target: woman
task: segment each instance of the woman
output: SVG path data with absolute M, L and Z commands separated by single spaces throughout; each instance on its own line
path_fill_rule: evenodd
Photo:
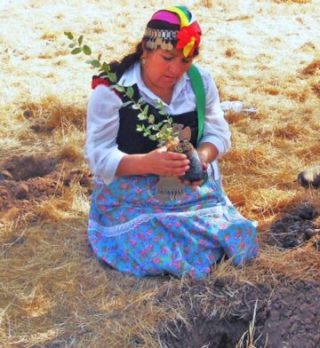
M 238 265 L 256 256 L 258 248 L 255 228 L 252 222 L 242 217 L 231 204 L 222 189 L 216 160 L 230 148 L 230 131 L 222 113 L 217 89 L 208 72 L 198 67 L 206 95 L 203 133 L 197 144 L 199 125 L 195 93 L 188 73 L 194 57 L 199 53 L 201 29 L 187 8 L 180 6 L 157 11 L 148 22 L 144 35 L 135 52 L 110 65 L 118 78 L 118 86 L 133 87 L 135 100 L 141 100 L 149 106 L 149 110 L 159 120 L 164 117 L 155 106 L 161 101 L 165 110 L 175 122 L 191 129 L 191 142 L 196 148 L 204 169 L 208 174 L 208 180 L 186 181 L 180 194 L 164 198 L 159 193 L 159 185 L 165 177 L 180 178 L 189 170 L 190 161 L 184 154 L 167 151 L 166 147 L 157 147 L 157 143 L 145 137 L 137 131 L 139 111 L 126 103 L 126 99 L 107 86 L 109 82 L 101 78 L 94 78 L 93 83 L 94 88 L 88 104 L 86 155 L 95 178 L 88 228 L 89 240 L 97 257 L 118 270 L 138 276 L 153 275 L 168 273 L 180 277 L 186 275 L 199 279 L 208 275 L 211 267 L 225 255 Z

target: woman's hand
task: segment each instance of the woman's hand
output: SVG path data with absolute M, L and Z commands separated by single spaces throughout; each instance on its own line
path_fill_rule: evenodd
M 186 155 L 179 153 L 172 152 L 168 151 L 166 147 L 162 147 L 152 151 L 146 154 L 144 158 L 144 163 L 146 170 L 150 173 L 155 174 L 161 176 L 173 176 L 178 177 L 184 175 L 189 168 L 189 164 L 190 162 Z
M 210 143 L 201 143 L 197 149 L 197 152 L 202 165 L 204 171 L 207 171 L 209 163 L 210 163 L 216 159 L 218 155 L 218 150 L 215 145 L 214 145 Z M 192 186 L 193 189 L 195 189 L 203 184 L 204 180 L 199 180 L 201 181 L 188 182 L 188 184 Z
M 209 163 L 210 163 L 217 158 L 218 154 L 218 151 L 214 144 L 208 143 L 203 143 L 198 147 L 197 152 L 199 158 L 204 172 L 206 172 L 208 168 Z M 186 184 L 190 185 L 194 189 L 195 189 L 200 186 L 204 183 L 204 180 L 194 181 L 184 180 L 183 182 Z
M 161 176 L 168 176 L 181 177 L 190 169 L 190 162 L 186 155 L 169 151 L 168 152 L 166 147 L 162 147 L 145 154 L 127 154 L 123 156 L 116 171 L 116 176 L 142 175 L 153 174 Z M 206 170 L 209 163 L 215 158 L 218 152 L 213 145 L 205 143 L 206 144 L 201 144 L 197 150 L 204 169 Z M 203 181 L 198 181 L 194 182 L 185 182 L 194 187 L 201 185 Z
M 204 180 L 192 181 L 187 180 L 183 180 L 182 182 L 187 185 L 190 185 L 194 191 L 197 187 L 201 186 L 204 182 Z M 205 161 L 203 157 L 200 153 L 198 153 L 201 164 L 204 172 L 206 172 L 208 168 L 208 163 L 206 162 Z

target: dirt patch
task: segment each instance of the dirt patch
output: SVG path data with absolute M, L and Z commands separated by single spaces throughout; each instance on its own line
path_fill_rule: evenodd
M 312 238 L 317 239 L 320 237 L 320 223 L 318 218 L 320 214 L 319 210 L 307 203 L 305 203 L 293 208 L 291 211 L 285 213 L 283 217 L 275 222 L 271 227 L 270 234 L 270 244 L 286 249 L 301 246 L 307 241 Z
M 77 182 L 82 186 L 88 188 L 88 193 L 91 193 L 91 176 L 89 172 L 79 169 L 67 169 L 67 166 L 63 166 L 60 160 L 55 158 L 45 158 L 42 156 L 28 156 L 22 157 L 15 156 L 0 165 L 0 212 L 14 208 L 25 212 L 34 204 L 48 199 L 52 197 L 61 195 L 64 187 L 67 187 Z
M 179 320 L 179 321 L 170 323 L 167 330 L 163 333 L 161 337 L 166 347 L 178 348 L 183 347 L 234 348 L 248 328 L 252 317 L 255 303 L 258 299 L 258 307 L 259 313 L 264 312 L 271 293 L 271 289 L 263 284 L 256 287 L 243 286 L 235 287 L 235 284 L 223 279 L 219 279 L 209 288 L 204 285 L 195 286 L 183 292 L 183 296 L 177 302 L 183 305 L 185 314 L 184 317 L 186 321 Z
M 310 282 L 299 282 L 289 287 L 283 286 L 277 289 L 271 299 L 271 302 L 268 307 L 268 315 L 263 327 L 258 330 L 263 338 L 262 343 L 266 342 L 267 347 L 282 347 L 299 348 L 304 347 L 316 348 L 320 346 L 320 334 L 319 330 L 320 316 L 320 285 Z
M 26 180 L 30 178 L 37 177 L 41 177 L 46 175 L 52 172 L 55 168 L 58 162 L 58 160 L 54 158 L 46 158 L 42 156 L 37 157 L 32 155 L 23 157 L 14 156 L 2 164 L 3 170 L 10 174 L 13 179 L 18 181 L 21 180 Z
M 320 285 L 315 283 L 302 281 L 295 284 L 289 284 L 283 283 L 273 288 L 260 284 L 255 286 L 230 284 L 219 281 L 210 288 L 204 287 L 196 287 L 187 291 L 180 300 L 185 305 L 186 320 L 170 323 L 166 331 L 160 335 L 164 347 L 177 348 L 199 347 L 216 348 L 236 348 L 247 347 L 250 343 L 257 347 L 266 347 L 275 348 L 284 347 L 297 348 L 306 347 L 315 348 L 320 346 L 319 324 L 320 320 Z M 248 330 L 251 323 L 254 330 Z M 255 322 L 252 321 L 255 312 Z
M 80 182 L 78 183 L 83 187 L 84 187 L 88 188 L 88 192 L 91 193 L 92 187 L 92 177 L 93 177 L 89 170 L 73 169 L 66 175 L 63 181 L 64 186 L 69 186 L 76 182 Z

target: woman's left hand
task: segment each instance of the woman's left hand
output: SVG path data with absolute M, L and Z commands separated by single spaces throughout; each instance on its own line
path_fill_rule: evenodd
M 199 187 L 204 183 L 204 180 L 192 181 L 186 180 L 182 180 L 183 183 L 191 186 L 193 190 L 195 190 Z M 208 168 L 208 163 L 206 163 L 200 155 L 199 153 L 199 156 L 202 166 L 204 172 L 206 172 Z
M 206 143 L 201 143 L 197 149 L 197 152 L 202 165 L 204 171 L 207 171 L 209 163 L 210 163 L 216 159 L 218 155 L 218 150 L 214 144 L 208 143 L 204 142 Z M 195 189 L 203 184 L 204 180 L 200 180 L 200 181 L 189 182 L 185 182 L 185 183 L 190 185 Z

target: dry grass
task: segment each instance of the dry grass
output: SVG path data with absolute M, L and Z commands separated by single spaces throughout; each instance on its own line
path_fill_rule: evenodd
M 279 3 L 293 3 L 304 4 L 309 3 L 312 1 L 310 0 L 274 0 L 274 2 Z
M 1 93 L 0 104 L 0 161 L 6 160 L 14 155 L 46 154 L 63 162 L 57 177 L 57 184 L 62 191 L 36 203 L 30 202 L 28 209 L 20 210 L 18 206 L 0 213 L 0 347 L 159 347 L 157 336 L 158 328 L 166 328 L 169 320 L 189 321 L 180 301 L 181 290 L 193 286 L 189 279 L 135 279 L 104 267 L 96 261 L 87 243 L 86 230 L 89 195 L 75 175 L 66 188 L 61 183 L 72 168 L 85 168 L 82 152 L 85 134 L 85 110 L 92 72 L 81 57 L 71 56 L 63 32 L 67 30 L 84 34 L 93 49 L 104 54 L 106 61 L 120 56 L 139 39 L 146 20 L 160 4 L 171 5 L 169 1 L 132 2 L 121 0 L 116 3 L 109 1 L 73 1 L 63 2 L 35 0 L 17 0 L 0 6 Z M 297 174 L 307 166 L 319 163 L 320 154 L 319 139 L 319 77 L 320 71 L 318 26 L 320 1 L 256 1 L 252 10 L 245 12 L 238 1 L 188 1 L 203 26 L 204 44 L 198 63 L 211 71 L 218 85 L 222 100 L 240 100 L 257 108 L 255 116 L 233 114 L 226 115 L 232 127 L 233 149 L 220 161 L 226 193 L 244 215 L 259 222 L 260 255 L 252 264 L 237 270 L 227 261 L 214 268 L 207 282 L 208 288 L 214 279 L 227 276 L 237 283 L 273 283 L 284 277 L 291 279 L 312 279 L 319 281 L 320 255 L 310 242 L 300 248 L 281 251 L 267 244 L 271 224 L 288 208 L 307 201 L 320 209 L 319 192 L 300 188 L 296 181 Z M 253 345 L 254 316 L 246 339 Z

